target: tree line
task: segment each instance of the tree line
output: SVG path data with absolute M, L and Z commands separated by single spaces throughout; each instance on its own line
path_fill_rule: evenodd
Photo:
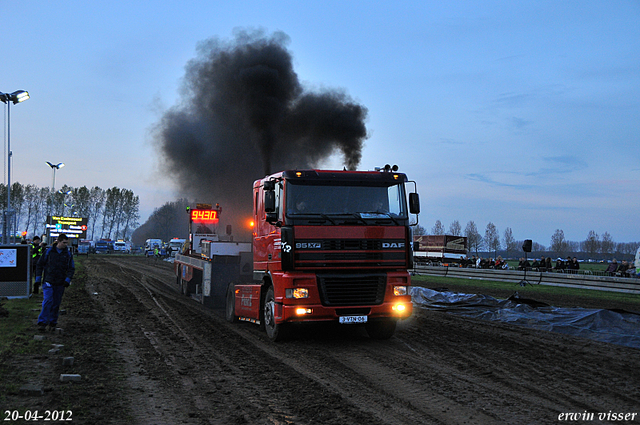
M 491 221 L 487 224 L 483 236 L 479 231 L 474 221 L 469 221 L 463 230 L 458 220 L 454 220 L 449 226 L 448 233 L 440 220 L 436 221 L 429 234 L 424 227 L 418 225 L 413 234 L 420 235 L 424 234 L 463 236 L 467 237 L 469 251 L 477 253 L 481 251 L 495 252 L 502 250 L 509 252 L 522 251 L 523 240 L 516 240 L 510 227 L 505 228 L 501 238 L 497 228 Z M 582 252 L 593 257 L 599 254 L 606 256 L 617 254 L 628 255 L 634 255 L 640 246 L 640 242 L 616 243 L 608 232 L 598 235 L 595 231 L 591 230 L 584 241 L 572 241 L 566 240 L 563 230 L 557 228 L 550 240 L 550 245 L 547 247 L 535 241 L 532 244 L 532 252 L 552 252 L 561 254 Z
M 139 224 L 139 198 L 131 190 L 114 187 L 106 190 L 96 186 L 89 188 L 85 186 L 75 188 L 65 185 L 55 192 L 49 187 L 41 188 L 33 184 L 24 185 L 16 182 L 11 185 L 11 208 L 15 213 L 16 229 L 20 232 L 27 232 L 28 237 L 45 234 L 45 225 L 48 215 L 84 217 L 88 219 L 87 239 L 93 240 L 104 239 L 129 239 L 133 231 Z M 0 183 L 0 210 L 7 210 L 7 185 Z
M 168 241 L 173 238 L 188 238 L 189 215 L 186 211 L 186 207 L 190 205 L 187 199 L 182 198 L 175 201 L 166 203 L 160 207 L 155 209 L 146 222 L 134 231 L 131 239 L 134 245 L 143 245 L 146 239 L 153 238 L 158 238 L 164 241 Z

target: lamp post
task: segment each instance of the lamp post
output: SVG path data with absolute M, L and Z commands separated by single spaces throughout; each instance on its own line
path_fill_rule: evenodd
M 66 203 L 66 196 L 72 194 L 72 190 L 63 191 L 61 188 L 57 193 L 61 194 L 62 196 L 62 201 L 63 205 L 62 212 L 58 212 L 59 216 L 65 216 L 67 204 Z
M 7 150 L 8 154 L 7 169 L 7 208 L 5 212 L 5 216 L 3 222 L 3 243 L 9 243 L 8 232 L 11 231 L 13 232 L 7 222 L 12 217 L 11 204 L 10 205 L 11 197 L 11 160 L 12 154 L 10 144 L 10 107 L 11 103 L 15 104 L 20 103 L 30 98 L 28 91 L 19 90 L 9 94 L 0 92 L 0 100 L 7 105 Z
M 47 161 L 46 163 L 50 166 L 53 172 L 53 177 L 51 193 L 55 192 L 55 178 L 56 170 L 57 170 L 65 166 L 65 164 L 64 163 L 52 164 L 52 163 Z
M 51 221 L 53 202 L 53 198 L 55 191 L 55 175 L 57 170 L 65 166 L 65 164 L 63 163 L 54 164 L 48 161 L 45 163 L 49 165 L 53 172 L 52 188 L 51 189 L 50 204 L 48 217 L 47 224 L 46 234 L 47 238 L 47 243 L 49 243 L 50 230 L 50 226 L 52 225 Z

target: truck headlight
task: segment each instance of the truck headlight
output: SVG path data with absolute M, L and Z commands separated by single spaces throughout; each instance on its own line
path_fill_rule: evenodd
M 407 290 L 407 286 L 394 286 L 393 288 L 393 292 L 395 296 L 402 296 L 407 295 L 408 291 Z
M 397 312 L 398 313 L 404 313 L 406 310 L 406 305 L 402 304 L 397 304 L 392 307 L 393 311 Z
M 296 299 L 307 298 L 309 297 L 309 293 L 307 288 L 290 288 L 285 290 L 286 299 L 287 298 L 292 298 Z

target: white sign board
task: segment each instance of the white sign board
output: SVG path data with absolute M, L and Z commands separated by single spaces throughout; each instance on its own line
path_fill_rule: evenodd
M 17 267 L 17 249 L 0 249 L 0 267 Z

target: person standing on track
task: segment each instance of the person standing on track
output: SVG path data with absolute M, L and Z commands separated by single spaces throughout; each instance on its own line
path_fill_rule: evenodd
M 68 236 L 64 234 L 60 234 L 55 242 L 41 257 L 36 269 L 36 282 L 40 283 L 44 271 L 44 283 L 42 284 L 43 300 L 41 313 L 38 317 L 37 325 L 41 330 L 45 330 L 47 325 L 53 330 L 57 325 L 59 310 L 65 288 L 70 285 L 75 271 L 75 267 L 72 254 L 67 246 L 69 241 Z
M 35 275 L 37 265 L 41 257 L 44 250 L 44 247 L 41 242 L 41 238 L 36 234 L 33 238 L 31 246 L 32 264 L 32 275 L 36 276 Z M 39 294 L 39 288 L 40 284 L 38 282 L 34 282 L 32 294 Z

